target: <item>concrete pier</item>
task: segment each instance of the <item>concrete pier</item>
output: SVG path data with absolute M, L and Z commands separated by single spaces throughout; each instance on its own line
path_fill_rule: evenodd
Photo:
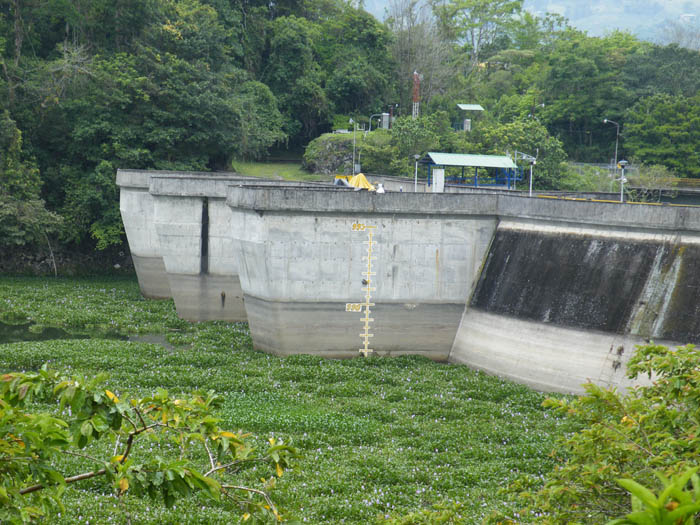
M 120 189 L 120 210 L 141 292 L 144 297 L 155 299 L 163 299 L 172 297 L 154 221 L 154 200 L 149 191 L 150 176 L 158 172 L 135 170 L 118 170 L 117 177 L 117 184 Z
M 238 274 L 238 261 L 232 251 L 232 242 L 228 233 L 232 210 L 225 204 L 226 189 L 229 184 L 251 179 L 234 174 L 185 173 L 152 174 L 149 191 L 154 201 L 154 223 L 171 291 L 179 317 L 192 321 L 218 320 L 235 321 L 246 321 L 246 314 Z
M 253 181 L 261 187 L 276 186 L 284 183 L 243 176 L 233 173 L 179 173 L 154 173 L 150 179 L 149 191 L 154 203 L 153 219 L 171 291 L 179 317 L 192 321 L 222 320 L 234 322 L 248 320 L 239 279 L 239 258 L 234 252 L 229 230 L 232 226 L 232 210 L 226 203 L 227 186 Z M 290 182 L 285 185 L 292 187 L 307 187 L 311 184 Z
M 373 254 L 371 288 L 371 347 L 377 355 L 421 354 L 437 360 L 447 360 L 465 304 L 496 226 L 496 218 L 482 216 L 494 201 L 473 199 L 469 209 L 459 209 L 451 195 L 424 195 L 401 193 L 378 194 L 318 188 L 302 189 L 247 185 L 229 188 L 228 202 L 233 211 L 231 230 L 251 332 L 256 348 L 278 354 L 309 353 L 333 357 L 355 357 L 362 345 L 362 312 L 346 312 L 346 305 L 365 301 L 368 232 L 373 231 Z

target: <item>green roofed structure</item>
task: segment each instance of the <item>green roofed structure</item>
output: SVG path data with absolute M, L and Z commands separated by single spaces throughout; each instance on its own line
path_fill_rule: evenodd
M 457 106 L 460 110 L 469 111 L 484 111 L 484 109 L 481 105 L 477 104 L 457 104 Z
M 419 162 L 427 168 L 428 187 L 437 192 L 444 191 L 440 187 L 446 183 L 456 185 L 502 187 L 508 189 L 515 189 L 517 181 L 522 180 L 522 171 L 509 156 L 428 152 Z

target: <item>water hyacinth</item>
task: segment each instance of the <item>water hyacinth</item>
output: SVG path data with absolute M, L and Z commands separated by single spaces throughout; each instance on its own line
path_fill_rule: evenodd
M 553 467 L 548 455 L 556 438 L 572 430 L 568 421 L 545 411 L 541 406 L 545 396 L 523 387 L 459 366 L 435 363 L 421 357 L 369 358 L 334 361 L 304 354 L 280 358 L 254 351 L 246 324 L 216 322 L 188 323 L 177 318 L 172 301 L 146 301 L 140 296 L 135 279 L 53 279 L 0 277 L 0 322 L 31 320 L 40 325 L 60 327 L 97 338 L 15 343 L 1 346 L 0 367 L 2 371 L 37 369 L 46 361 L 55 369 L 88 375 L 106 371 L 110 374 L 108 388 L 117 394 L 145 395 L 160 387 L 176 392 L 213 389 L 226 398 L 218 416 L 225 426 L 292 442 L 301 454 L 297 468 L 277 480 L 273 498 L 288 516 L 310 523 L 372 523 L 384 516 L 408 514 L 445 501 L 460 501 L 460 511 L 478 523 L 491 510 L 504 504 L 497 490 L 523 474 L 541 476 Z M 167 509 L 148 500 L 130 496 L 125 501 L 132 523 L 177 523 L 187 516 L 187 523 L 232 523 L 238 515 L 228 502 L 216 503 L 195 497 L 178 502 L 178 509 Z M 66 489 L 66 511 L 55 523 L 91 522 L 96 523 L 125 523 L 124 510 L 98 479 Z M 163 336 L 173 347 L 103 337 L 155 334 Z M 258 480 L 259 472 L 254 468 L 240 472 L 242 481 Z M 66 472 L 80 467 L 81 458 L 65 457 Z

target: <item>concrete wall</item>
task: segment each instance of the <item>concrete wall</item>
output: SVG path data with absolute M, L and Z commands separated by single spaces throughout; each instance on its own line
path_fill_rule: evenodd
M 154 222 L 167 275 L 178 315 L 182 318 L 193 321 L 215 320 L 246 321 L 246 315 L 238 275 L 238 263 L 233 254 L 232 242 L 228 233 L 231 211 L 225 202 L 227 184 L 251 179 L 234 174 L 182 173 L 166 174 L 155 174 L 151 177 L 149 190 L 154 202 Z
M 147 194 L 142 172 L 119 172 L 125 224 L 134 255 L 161 259 L 180 316 L 192 320 L 248 320 L 255 347 L 276 354 L 311 353 L 332 357 L 353 357 L 362 346 L 362 312 L 346 312 L 346 303 L 364 302 L 368 230 L 357 225 L 373 226 L 370 346 L 379 355 L 415 354 L 462 363 L 547 390 L 575 392 L 589 379 L 604 385 L 626 386 L 624 367 L 636 344 L 652 339 L 669 345 L 700 341 L 700 208 L 525 197 L 514 192 L 482 191 L 436 194 L 391 192 L 381 195 L 321 185 L 266 182 L 230 175 L 152 173 Z
M 117 177 L 117 184 L 120 189 L 120 210 L 139 284 L 140 290 L 144 297 L 155 299 L 162 299 L 172 297 L 166 273 L 154 220 L 154 201 L 149 191 L 149 176 L 155 172 L 132 170 L 118 170 Z
M 228 202 L 233 211 L 231 234 L 239 261 L 240 276 L 251 332 L 256 348 L 279 354 L 310 353 L 333 357 L 356 357 L 362 342 L 362 313 L 346 311 L 346 303 L 363 302 L 363 276 L 366 266 L 368 231 L 353 231 L 353 224 L 376 225 L 372 282 L 371 347 L 378 355 L 421 354 L 439 360 L 447 359 L 468 296 L 496 226 L 495 217 L 473 213 L 488 204 L 474 201 L 474 208 L 468 212 L 458 210 L 450 196 L 391 193 L 380 195 L 341 189 L 303 189 L 242 186 L 229 188 Z
M 241 278 L 254 344 L 262 350 L 283 354 L 303 352 L 339 357 L 356 355 L 360 345 L 360 314 L 345 313 L 344 303 L 361 301 L 365 232 L 352 232 L 352 223 L 376 224 L 377 254 L 371 346 L 380 354 L 417 353 L 441 360 L 463 363 L 549 391 L 578 392 L 584 381 L 626 387 L 625 365 L 636 344 L 652 339 L 672 345 L 700 339 L 696 304 L 700 304 L 696 244 L 700 244 L 700 209 L 522 197 L 508 194 L 435 194 L 336 192 L 243 187 L 229 190 L 229 202 L 240 228 L 231 230 L 241 262 Z M 455 315 L 468 302 L 457 327 Z
M 235 174 L 187 173 L 169 173 L 165 174 L 153 174 L 150 180 L 149 191 L 154 201 L 154 222 L 170 287 L 178 315 L 182 318 L 193 321 L 217 320 L 232 321 L 246 321 L 247 317 L 239 277 L 239 260 L 234 251 L 229 230 L 232 222 L 232 211 L 226 203 L 227 186 L 253 181 L 261 187 L 281 185 L 279 181 L 267 181 Z M 308 183 L 283 183 L 291 187 L 307 187 Z

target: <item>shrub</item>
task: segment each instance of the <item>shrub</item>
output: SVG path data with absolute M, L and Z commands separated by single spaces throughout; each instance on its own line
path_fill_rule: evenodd
M 624 393 L 588 384 L 584 395 L 574 399 L 547 399 L 544 404 L 559 413 L 574 419 L 581 424 L 582 429 L 565 438 L 556 454 L 559 464 L 547 477 L 543 486 L 534 478 L 523 478 L 509 489 L 519 503 L 519 510 L 509 517 L 503 512 L 492 517 L 492 522 L 501 522 L 508 518 L 518 523 L 533 521 L 552 523 L 602 523 L 630 511 L 627 493 L 617 484 L 620 478 L 632 479 L 646 487 L 664 489 L 662 481 L 668 477 L 680 475 L 697 464 L 700 450 L 700 355 L 691 344 L 674 349 L 651 344 L 638 348 L 628 364 L 628 377 L 633 378 L 649 377 L 649 384 L 635 387 Z

